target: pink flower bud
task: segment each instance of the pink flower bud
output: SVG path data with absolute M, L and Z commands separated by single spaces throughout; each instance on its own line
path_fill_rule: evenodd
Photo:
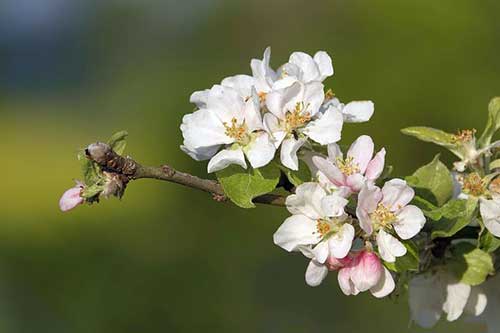
M 83 203 L 84 199 L 80 196 L 83 185 L 79 182 L 78 181 L 76 186 L 69 189 L 65 192 L 64 193 L 60 199 L 59 204 L 60 209 L 64 212 L 70 210 Z
M 333 256 L 329 256 L 325 262 L 326 267 L 331 271 L 335 271 L 347 266 L 351 265 L 352 260 L 356 256 L 352 254 L 348 254 L 347 256 L 341 259 L 336 258 Z
M 383 267 L 380 260 L 377 255 L 373 252 L 364 250 L 360 252 L 354 261 L 351 272 L 351 280 L 358 290 L 362 292 L 368 290 L 376 285 L 380 279 L 382 275 L 383 271 Z

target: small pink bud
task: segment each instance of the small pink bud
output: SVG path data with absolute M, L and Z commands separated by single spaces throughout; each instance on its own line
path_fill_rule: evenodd
M 76 186 L 69 189 L 65 192 L 64 193 L 60 199 L 59 204 L 61 211 L 65 212 L 70 210 L 83 203 L 84 199 L 81 197 L 81 193 L 83 186 L 79 181 Z
M 373 252 L 364 250 L 365 251 L 361 251 L 353 261 L 351 271 L 351 279 L 353 283 L 358 290 L 362 292 L 367 290 L 373 287 L 377 284 L 381 277 L 383 272 L 383 267 L 380 260 L 377 255 Z
M 327 268 L 331 271 L 335 271 L 347 266 L 350 266 L 352 261 L 355 255 L 351 254 L 348 254 L 347 256 L 341 259 L 336 258 L 333 256 L 329 256 L 326 261 L 325 264 Z

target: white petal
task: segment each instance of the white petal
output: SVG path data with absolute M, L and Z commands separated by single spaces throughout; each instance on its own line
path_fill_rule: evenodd
M 214 156 L 217 152 L 220 147 L 219 145 L 206 147 L 201 147 L 197 149 L 194 149 L 184 145 L 181 145 L 180 147 L 182 151 L 183 151 L 196 161 L 202 161 L 207 160 Z
M 244 118 L 244 114 L 242 111 L 244 108 L 244 98 L 235 90 L 229 87 L 225 87 L 220 85 L 214 85 L 210 90 L 207 101 L 207 108 L 212 110 L 222 122 L 230 123 L 233 118 L 237 119 L 239 122 L 243 122 Z
M 378 251 L 382 259 L 387 262 L 395 262 L 396 257 L 400 257 L 406 254 L 407 250 L 405 246 L 397 239 L 383 230 L 382 228 L 377 235 L 377 239 Z
M 374 149 L 374 145 L 373 140 L 368 135 L 363 135 L 356 139 L 353 143 L 349 149 L 347 156 L 352 157 L 355 163 L 357 163 L 360 169 L 360 173 L 364 174 L 367 167 L 373 156 Z
M 320 156 L 313 156 L 312 160 L 317 169 L 323 173 L 331 182 L 337 186 L 346 186 L 346 179 L 344 175 L 333 162 L 328 159 L 324 158 Z
M 370 289 L 370 291 L 374 297 L 378 298 L 382 298 L 388 295 L 394 291 L 395 287 L 395 283 L 393 278 L 391 274 L 388 269 L 384 267 L 383 269 L 383 273 L 378 282 L 375 286 Z
M 323 216 L 330 217 L 337 217 L 341 216 L 345 213 L 344 208 L 348 204 L 348 200 L 335 193 L 327 196 L 323 197 L 321 201 L 321 205 Z
M 293 138 L 288 138 L 283 141 L 281 145 L 280 158 L 283 165 L 292 170 L 298 170 L 299 166 L 298 161 L 297 152 L 307 140 L 303 139 L 296 140 Z
M 432 328 L 439 320 L 442 313 L 442 306 L 444 299 L 443 290 L 444 292 L 444 287 L 435 276 L 419 275 L 411 279 L 409 285 L 409 304 L 412 320 L 414 321 L 420 326 L 424 328 Z
M 447 321 L 453 321 L 459 318 L 462 314 L 470 294 L 471 290 L 471 286 L 467 285 L 463 283 L 455 282 L 450 282 L 446 288 L 447 293 L 445 302 L 443 305 L 443 310 L 447 315 Z
M 372 101 L 353 101 L 344 106 L 342 110 L 345 122 L 356 123 L 364 122 L 369 121 L 372 116 L 374 112 L 374 105 Z
M 286 132 L 281 128 L 279 124 L 279 120 L 276 116 L 271 113 L 265 113 L 263 117 L 263 122 L 265 130 L 270 134 L 274 144 L 277 149 L 281 144 L 286 135 Z
M 285 220 L 283 224 L 278 229 L 273 236 L 274 243 L 277 245 L 290 252 L 298 250 L 298 246 L 316 244 L 319 240 L 320 236 L 316 231 L 316 222 L 303 215 L 293 215 Z
M 330 161 L 335 162 L 338 160 L 336 159 L 343 159 L 343 154 L 338 144 L 334 143 L 330 144 L 329 144 L 327 148 L 328 153 L 328 157 Z
M 306 106 L 305 110 L 309 113 L 311 117 L 315 116 L 318 112 L 324 100 L 324 87 L 322 83 L 316 82 L 311 82 L 303 87 L 303 97 L 302 101 L 297 102 L 303 102 Z
M 363 230 L 370 235 L 373 231 L 372 222 L 369 216 L 369 214 L 376 210 L 378 204 L 382 197 L 381 189 L 376 186 L 367 184 L 367 185 L 363 187 L 358 196 L 358 202 L 356 211 L 356 215 L 359 219 L 360 225 Z
M 352 281 L 351 277 L 351 273 L 352 269 L 347 267 L 339 270 L 338 277 L 338 282 L 341 289 L 344 294 L 349 296 L 350 295 L 356 295 L 360 292 L 359 291 L 356 287 Z
M 324 263 L 328 257 L 329 255 L 329 247 L 328 242 L 323 240 L 324 241 L 319 242 L 313 249 L 313 251 L 315 255 L 315 259 L 320 263 Z
M 256 137 L 244 150 L 247 157 L 249 161 L 253 168 L 259 168 L 268 164 L 274 157 L 276 149 L 273 143 L 272 143 L 268 134 L 264 132 L 259 132 L 261 133 L 256 133 Z
M 353 192 L 359 192 L 364 186 L 367 180 L 366 179 L 363 175 L 359 173 L 356 173 L 351 175 L 346 178 L 346 184 L 352 191 Z
M 264 52 L 262 60 L 258 59 L 252 59 L 251 64 L 252 74 L 255 79 L 255 86 L 258 92 L 269 92 L 271 89 L 271 85 L 274 80 L 276 80 L 276 73 L 271 69 L 270 64 L 271 48 L 267 47 Z
M 243 152 L 241 149 L 237 149 L 233 150 L 229 149 L 224 149 L 218 153 L 209 161 L 207 169 L 208 173 L 216 172 L 223 169 L 232 164 L 236 164 L 241 166 L 242 168 L 246 169 L 247 166 L 245 160 Z
M 336 258 L 340 259 L 346 257 L 352 247 L 352 243 L 355 235 L 355 230 L 353 226 L 347 223 L 342 225 L 341 229 L 334 235 L 330 237 L 328 242 L 329 246 L 330 254 Z
M 399 179 L 393 179 L 387 182 L 386 182 L 382 189 L 383 197 L 382 203 L 391 210 L 395 211 L 400 209 L 407 205 L 413 198 L 415 193 L 413 189 L 407 185 L 406 181 Z
M 326 266 L 317 262 L 318 261 L 312 260 L 311 260 L 308 265 L 305 275 L 305 279 L 307 284 L 312 287 L 315 287 L 320 285 L 327 275 L 328 274 L 328 270 Z
M 399 237 L 404 240 L 409 239 L 415 236 L 423 227 L 426 221 L 426 219 L 422 211 L 417 207 L 412 205 L 408 205 L 398 212 L 397 217 L 397 221 L 393 225 L 395 230 Z
M 322 145 L 334 143 L 340 140 L 341 136 L 341 132 L 343 124 L 343 119 L 341 113 L 335 107 L 331 107 L 320 118 L 313 121 L 308 124 L 304 130 L 304 133 L 310 137 L 313 140 Z
M 245 102 L 244 108 L 243 113 L 244 111 L 245 124 L 247 124 L 248 132 L 251 132 L 264 129 L 262 118 L 260 110 L 260 103 L 255 91 L 253 90 L 252 96 Z
M 311 182 L 300 184 L 296 189 L 295 194 L 289 195 L 286 199 L 286 205 L 291 214 L 301 214 L 309 217 L 310 219 L 315 220 L 325 217 L 323 213 L 321 205 L 322 199 L 326 196 L 326 192 L 319 184 Z
M 192 93 L 190 97 L 190 103 L 196 104 L 195 105 L 199 108 L 206 108 L 206 104 L 207 102 L 208 96 L 210 89 L 205 89 L 207 90 L 197 91 Z
M 217 117 L 215 113 L 207 109 L 202 109 L 190 114 L 184 116 L 180 127 L 184 138 L 184 145 L 192 149 L 196 149 L 202 147 L 208 147 L 223 144 L 229 144 L 235 141 L 225 134 L 225 128 L 222 123 Z
M 331 57 L 329 56 L 327 52 L 323 51 L 318 51 L 314 56 L 314 58 L 313 58 L 317 65 L 320 73 L 320 75 L 318 78 L 319 81 L 322 81 L 328 77 L 333 75 L 334 73 L 334 69 L 333 69 Z
M 484 311 L 488 303 L 487 295 L 480 286 L 476 286 L 471 288 L 471 292 L 466 305 L 463 311 L 474 316 L 480 316 Z
M 302 88 L 300 84 L 294 84 L 282 90 L 275 90 L 267 94 L 266 99 L 266 105 L 269 111 L 273 114 L 280 119 L 285 119 L 285 114 L 286 112 L 294 109 L 299 97 L 303 93 Z
M 484 223 L 487 229 L 496 237 L 500 237 L 500 201 L 496 200 L 488 200 L 481 198 L 480 203 L 480 212 Z
M 311 56 L 303 52 L 293 52 L 290 57 L 289 62 L 296 65 L 300 68 L 302 74 L 300 79 L 305 83 L 318 79 L 320 75 L 320 72 L 317 64 Z
M 236 75 L 229 77 L 225 78 L 221 83 L 222 86 L 233 88 L 235 90 L 239 93 L 241 97 L 246 98 L 250 97 L 252 89 L 255 84 L 255 80 L 252 76 L 246 75 Z
M 365 175 L 368 180 L 370 180 L 375 181 L 382 173 L 384 169 L 385 163 L 385 158 L 386 152 L 384 148 L 382 148 L 369 163 L 366 170 Z

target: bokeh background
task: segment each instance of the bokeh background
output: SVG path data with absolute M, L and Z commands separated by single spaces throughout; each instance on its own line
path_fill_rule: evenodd
M 334 273 L 318 289 L 305 286 L 303 275 L 308 261 L 299 255 L 290 255 L 272 244 L 272 234 L 287 214 L 284 209 L 269 207 L 245 210 L 212 201 L 209 196 L 171 184 L 145 180 L 132 183 L 122 201 L 106 199 L 99 205 L 81 207 L 63 215 L 57 205 L 60 194 L 81 176 L 75 153 L 93 141 L 106 139 L 115 131 L 125 129 L 131 133 L 127 153 L 145 164 L 157 165 L 167 162 L 180 169 L 204 176 L 206 164 L 193 161 L 177 148 L 182 142 L 179 127 L 183 114 L 193 111 L 188 99 L 192 91 L 206 88 L 230 75 L 250 72 L 249 59 L 260 58 L 265 47 L 271 45 L 273 67 L 285 62 L 291 52 L 327 50 L 333 58 L 336 75 L 325 82 L 342 100 L 373 99 L 377 110 L 370 124 L 345 125 L 343 143 L 348 143 L 362 132 L 372 135 L 378 147 L 385 146 L 396 175 L 405 175 L 432 158 L 438 149 L 399 134 L 399 128 L 411 125 L 428 125 L 452 131 L 463 128 L 483 128 L 489 98 L 500 94 L 500 2 L 495 0 L 387 1 L 354 0 L 316 1 L 282 0 L 178 0 L 156 1 L 134 0 L 1 0 L 0 5 L 0 145 L 2 172 L 0 203 L 0 332 L 82 332 L 361 332 L 426 332 L 410 324 L 405 295 L 395 300 L 376 300 L 368 295 L 347 298 L 339 290 Z M 442 323 L 431 332 L 481 332 L 482 326 L 461 323 Z

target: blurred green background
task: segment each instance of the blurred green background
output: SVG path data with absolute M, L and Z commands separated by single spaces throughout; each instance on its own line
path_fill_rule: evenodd
M 279 0 L 275 1 L 188 0 L 154 1 L 128 0 L 1 0 L 0 5 L 0 113 L 2 176 L 0 196 L 0 332 L 269 332 L 424 332 L 410 323 L 405 295 L 397 300 L 377 300 L 367 295 L 347 297 L 340 292 L 334 273 L 319 288 L 306 287 L 303 276 L 308 261 L 299 255 L 291 255 L 272 244 L 272 234 L 287 215 L 286 210 L 272 207 L 245 210 L 212 201 L 209 196 L 172 184 L 145 180 L 131 183 L 122 201 L 107 200 L 63 214 L 57 207 L 59 196 L 81 176 L 76 151 L 97 140 L 105 140 L 116 130 L 127 129 L 130 135 L 127 153 L 145 164 L 156 165 L 167 162 L 179 169 L 205 176 L 206 163 L 196 163 L 178 149 L 182 141 L 179 125 L 184 114 L 194 110 L 188 99 L 192 91 L 206 88 L 230 75 L 250 72 L 249 59 L 260 58 L 265 47 L 272 46 L 272 66 L 284 63 L 292 51 L 328 51 L 334 60 L 335 75 L 325 82 L 342 100 L 373 99 L 377 110 L 370 124 L 345 125 L 343 143 L 348 143 L 362 132 L 372 135 L 378 147 L 385 146 L 397 175 L 405 175 L 432 158 L 438 149 L 400 134 L 399 129 L 411 125 L 428 125 L 452 131 L 463 128 L 483 128 L 489 98 L 500 94 L 500 2 L 495 0 L 387 1 L 350 0 L 320 1 Z M 431 332 L 481 332 L 481 326 L 461 323 L 442 323 Z

